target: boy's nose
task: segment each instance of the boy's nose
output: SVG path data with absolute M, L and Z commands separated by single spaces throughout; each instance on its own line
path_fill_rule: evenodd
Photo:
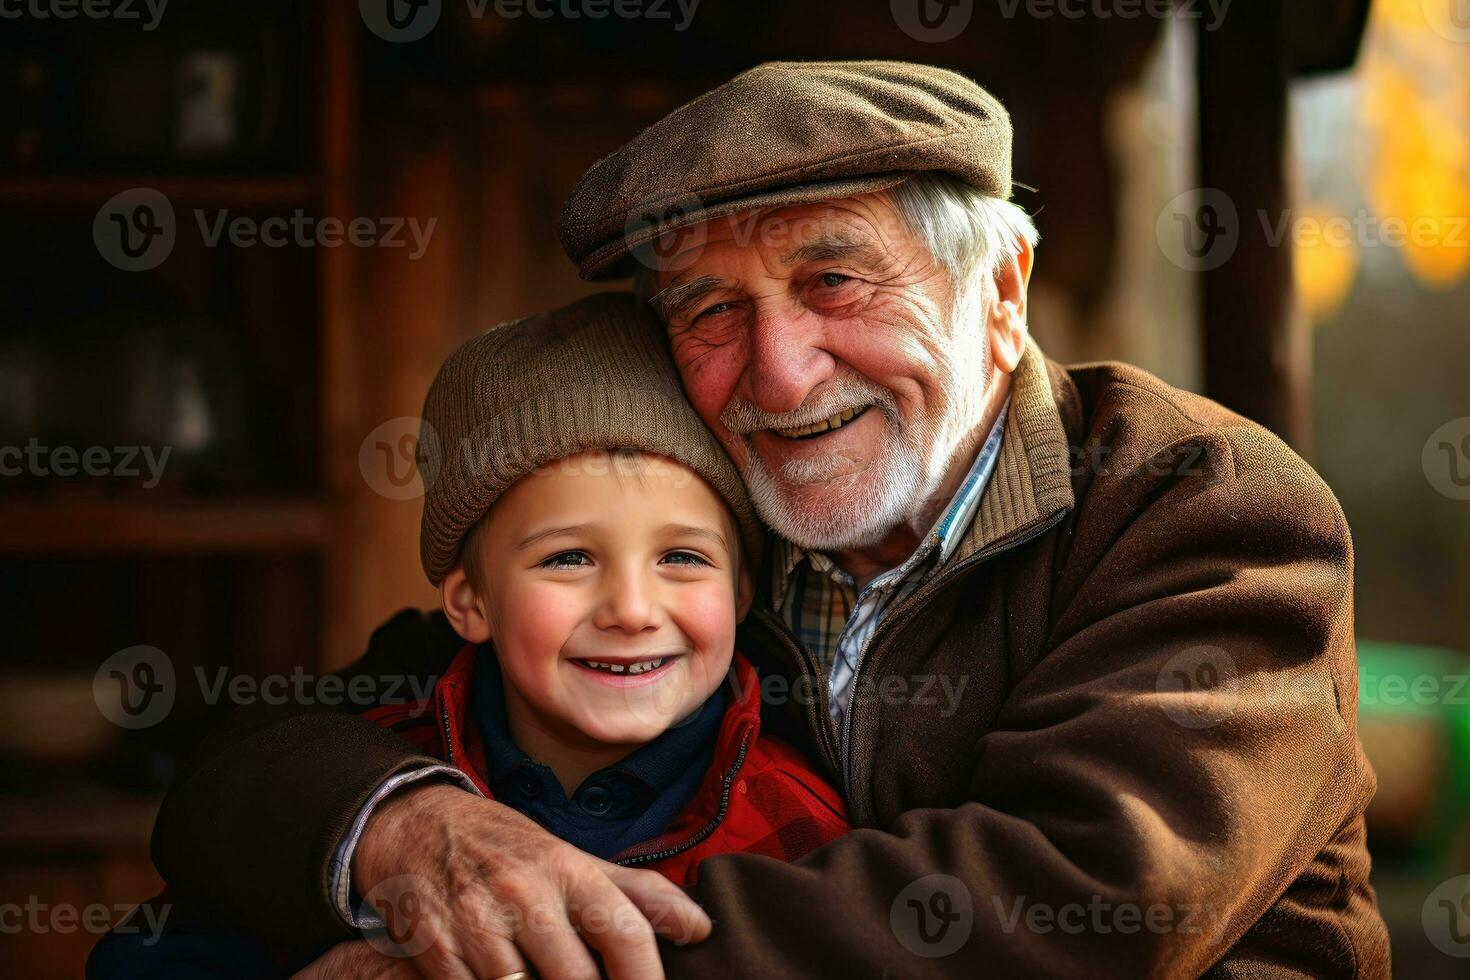
M 641 574 L 630 572 L 610 574 L 606 593 L 594 618 L 594 624 L 598 629 L 637 633 L 649 629 L 656 629 L 659 624 L 659 610 L 650 585 Z

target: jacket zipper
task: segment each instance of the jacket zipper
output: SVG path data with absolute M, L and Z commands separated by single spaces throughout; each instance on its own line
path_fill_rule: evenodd
M 629 867 L 661 860 L 694 847 L 709 837 L 724 819 L 728 810 L 730 794 L 735 778 L 743 765 L 748 749 L 751 734 L 748 730 L 743 737 L 734 762 L 723 779 L 721 799 L 717 813 L 701 830 L 679 845 L 652 853 L 634 856 L 616 861 L 616 864 Z
M 828 702 L 829 694 L 827 685 L 819 670 L 814 656 L 794 636 L 779 617 L 762 606 L 755 606 L 753 612 L 782 642 L 801 675 L 811 679 L 813 688 L 817 695 L 808 704 L 808 720 L 812 731 L 816 733 L 830 776 L 840 782 L 845 780 Z
M 928 599 L 957 581 L 964 574 L 989 558 L 1022 545 L 1049 531 L 1064 519 L 1069 510 L 1064 508 L 1029 530 L 985 548 L 961 562 L 941 576 L 921 587 L 902 604 L 896 614 L 879 623 L 854 671 L 850 689 L 855 691 L 863 670 L 882 653 L 879 641 L 892 635 L 913 619 Z M 841 739 L 844 784 L 850 807 L 859 805 L 853 792 L 850 760 L 852 735 L 862 702 L 854 700 L 846 714 Z
M 455 765 L 451 726 L 448 706 L 443 703 L 441 698 L 441 714 L 446 751 L 446 763 L 451 766 Z

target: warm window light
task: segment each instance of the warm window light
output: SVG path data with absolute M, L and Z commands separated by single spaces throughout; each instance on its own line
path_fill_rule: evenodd
M 1318 200 L 1297 211 L 1292 227 L 1296 283 L 1304 310 L 1316 323 L 1328 320 L 1340 309 L 1367 257 L 1359 253 L 1363 248 L 1390 248 L 1417 283 L 1441 291 L 1459 284 L 1470 268 L 1470 22 L 1457 32 L 1453 15 L 1464 0 L 1379 0 L 1374 5 L 1357 72 L 1358 133 L 1340 148 L 1356 175 L 1366 201 L 1365 211 L 1344 213 L 1343 202 Z

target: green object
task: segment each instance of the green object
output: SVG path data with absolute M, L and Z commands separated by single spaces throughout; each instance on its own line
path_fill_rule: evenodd
M 1436 716 L 1443 720 L 1450 743 L 1450 769 L 1457 799 L 1470 801 L 1470 654 L 1444 648 L 1358 639 L 1357 644 L 1359 675 L 1359 715 L 1366 717 L 1385 714 L 1419 714 Z
M 1439 790 L 1421 844 L 1443 861 L 1455 847 L 1455 842 L 1470 822 L 1470 655 L 1449 649 L 1360 639 L 1357 643 L 1359 678 L 1359 730 L 1376 723 L 1412 720 L 1435 728 L 1445 740 L 1444 764 L 1437 775 Z

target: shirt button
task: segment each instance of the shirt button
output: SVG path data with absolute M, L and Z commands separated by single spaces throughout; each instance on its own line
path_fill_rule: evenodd
M 594 785 L 579 793 L 579 803 L 586 812 L 593 816 L 605 816 L 611 808 L 611 795 L 605 786 L 599 785 Z
M 541 794 L 541 787 L 539 783 L 531 774 L 523 773 L 516 777 L 516 787 L 520 794 L 529 799 L 537 799 Z

